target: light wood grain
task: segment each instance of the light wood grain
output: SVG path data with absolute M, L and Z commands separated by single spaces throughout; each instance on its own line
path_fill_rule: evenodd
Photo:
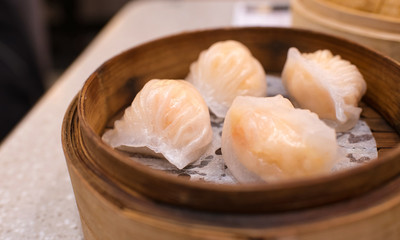
M 371 13 L 376 14 L 398 18 L 400 18 L 400 2 L 395 0 L 355 0 L 351 1 L 345 0 L 321 0 L 323 1 L 336 4 L 340 6 L 346 7 L 352 9 L 363 11 Z
M 400 62 L 400 18 L 396 18 L 370 13 L 339 5 L 327 0 L 291 0 L 292 20 L 292 25 L 295 27 L 311 29 L 346 38 L 369 47 L 395 59 Z M 355 3 L 352 1 L 346 1 L 350 4 Z
M 109 178 L 101 174 L 102 170 L 85 162 L 87 152 L 77 150 L 79 145 L 80 133 L 73 128 L 80 124 L 76 115 L 76 98 L 65 117 L 63 141 L 66 152 L 68 167 L 81 217 L 85 240 L 100 239 L 161 239 L 223 239 L 302 239 L 307 240 L 324 239 L 338 239 L 349 240 L 356 239 L 377 240 L 381 239 L 394 240 L 399 238 L 400 222 L 395 220 L 400 216 L 400 178 L 398 177 L 384 184 L 379 188 L 366 194 L 349 200 L 317 207 L 287 212 L 269 213 L 240 214 L 197 211 L 155 202 L 121 185 L 116 184 Z

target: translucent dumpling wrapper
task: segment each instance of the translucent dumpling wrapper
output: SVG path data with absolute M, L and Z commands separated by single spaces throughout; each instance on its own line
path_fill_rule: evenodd
M 250 97 L 237 97 L 234 101 L 225 118 L 222 135 L 222 155 L 226 165 L 234 177 L 241 183 L 268 182 L 314 176 L 329 173 L 334 165 L 339 154 L 335 131 L 318 118 L 316 114 L 307 110 L 294 108 L 290 101 L 280 95 L 273 97 L 262 98 Z
M 290 48 L 282 74 L 282 80 L 288 92 L 299 107 L 308 109 L 314 112 L 330 126 L 334 128 L 339 132 L 346 131 L 352 128 L 357 123 L 362 109 L 358 107 L 358 103 L 366 91 L 366 82 L 356 66 L 343 59 L 338 55 L 334 56 L 329 50 L 319 50 L 313 53 L 305 53 L 301 54 L 296 48 Z
M 152 153 L 160 153 L 172 164 L 181 169 L 199 158 L 206 150 L 212 140 L 212 130 L 208 108 L 199 92 L 189 82 L 182 80 L 150 80 L 135 97 L 130 107 L 126 109 L 121 120 L 117 120 L 114 124 L 114 128 L 108 131 L 103 135 L 102 139 L 112 147 L 146 154 L 146 150 L 150 149 Z
M 236 96 L 266 96 L 267 92 L 266 74 L 262 66 L 257 59 L 254 58 L 248 48 L 238 41 L 228 40 L 215 43 L 208 49 L 201 52 L 197 61 L 191 64 L 190 68 L 190 72 L 186 79 L 192 83 L 201 93 L 210 109 L 217 117 L 223 118 Z

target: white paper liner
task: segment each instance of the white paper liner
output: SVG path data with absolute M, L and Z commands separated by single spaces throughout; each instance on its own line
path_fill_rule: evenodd
M 233 177 L 224 163 L 221 153 L 221 138 L 223 123 L 223 119 L 218 118 L 211 116 L 213 135 L 213 139 L 212 143 L 205 153 L 196 161 L 181 170 L 177 168 L 164 159 L 144 157 L 134 153 L 127 153 L 131 156 L 132 160 L 161 171 L 180 177 L 184 177 L 193 180 L 197 180 L 221 184 L 234 184 L 238 182 Z M 355 127 L 349 131 L 342 133 L 337 133 L 338 144 L 344 157 L 340 158 L 334 166 L 332 171 L 336 171 L 344 169 L 351 168 L 369 161 L 377 157 L 377 149 L 375 140 L 369 127 L 363 120 L 359 120 Z M 274 96 L 278 94 L 288 97 L 287 93 L 285 90 L 279 77 L 267 75 L 268 87 L 268 96 Z

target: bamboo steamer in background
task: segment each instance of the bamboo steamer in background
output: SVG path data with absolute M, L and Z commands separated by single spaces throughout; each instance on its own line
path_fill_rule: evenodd
M 292 20 L 293 27 L 298 27 L 316 30 L 338 36 L 344 37 L 377 50 L 386 55 L 400 62 L 400 1 L 378 0 L 374 1 L 366 0 L 351 1 L 335 0 L 291 0 Z
M 190 32 L 164 38 L 135 47 L 107 61 L 89 77 L 78 96 L 72 102 L 64 118 L 62 134 L 63 147 L 86 239 L 286 239 L 358 239 L 375 240 L 400 238 L 400 178 L 400 147 L 398 147 L 400 126 L 400 65 L 378 53 L 346 40 L 306 30 L 282 28 L 233 28 Z M 216 41 L 234 39 L 246 45 L 269 73 L 281 74 L 289 47 L 296 47 L 301 51 L 311 52 L 320 49 L 328 49 L 357 65 L 368 85 L 368 90 L 363 100 L 363 116 L 373 131 L 379 150 L 379 158 L 359 167 L 315 178 L 265 184 L 221 185 L 180 178 L 143 166 L 105 144 L 100 137 L 108 123 L 126 107 L 146 82 L 153 78 L 184 78 L 188 72 L 190 64 L 197 59 L 199 53 Z
M 397 18 L 400 18 L 400 1 L 396 0 L 354 0 L 350 1 L 346 0 L 322 0 L 320 1 L 328 2 L 353 9 L 371 13 L 378 14 L 385 16 Z

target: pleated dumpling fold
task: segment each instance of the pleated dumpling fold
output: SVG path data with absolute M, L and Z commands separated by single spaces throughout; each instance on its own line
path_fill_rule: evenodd
M 236 96 L 253 96 L 262 97 L 266 96 L 267 92 L 266 74 L 262 66 L 258 60 L 253 57 L 249 49 L 240 42 L 231 40 L 216 42 L 207 49 L 201 52 L 197 61 L 191 64 L 189 75 L 185 78 L 197 88 L 204 98 L 211 111 L 218 117 L 223 118 Z
M 114 128 L 105 132 L 102 138 L 104 141 L 113 147 L 140 153 L 158 153 L 165 157 L 172 164 L 181 169 L 199 158 L 206 150 L 212 140 L 212 130 L 210 120 L 209 110 L 200 94 L 189 82 L 182 80 L 159 80 L 155 79 L 149 81 L 135 97 L 130 107 L 126 109 L 122 118 L 114 123 Z
M 280 95 L 273 97 L 260 98 L 239 96 L 234 101 L 225 118 L 222 135 L 222 155 L 226 165 L 235 178 L 242 183 L 268 182 L 314 176 L 329 173 L 337 159 L 338 153 L 338 148 L 335 131 L 318 118 L 316 114 L 306 110 L 294 108 L 290 101 Z
M 290 48 L 288 52 L 287 59 L 282 74 L 282 81 L 288 92 L 298 106 L 302 108 L 308 109 L 315 113 L 330 126 L 336 129 L 337 132 L 341 132 L 346 131 L 354 127 L 358 120 L 362 109 L 358 107 L 358 103 L 367 90 L 366 82 L 356 66 L 343 59 L 338 55 L 334 55 L 328 50 L 319 50 L 313 53 L 300 53 L 298 49 L 294 48 Z

